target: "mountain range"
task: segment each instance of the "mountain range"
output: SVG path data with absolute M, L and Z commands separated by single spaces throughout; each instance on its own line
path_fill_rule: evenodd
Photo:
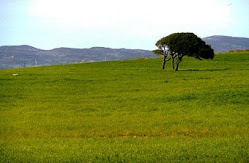
M 156 56 L 153 52 L 148 50 L 134 49 L 114 49 L 102 47 L 97 47 L 81 49 L 73 48 L 57 48 L 50 50 L 44 50 L 40 49 L 27 45 L 22 45 L 20 46 L 0 46 L 0 69 L 4 69 L 24 67 L 41 66 L 55 65 L 62 64 L 80 63 L 85 62 L 108 61 L 141 58 L 151 58 Z M 210 44 L 216 53 L 221 52 L 226 52 L 232 50 L 240 50 L 249 49 L 249 38 L 234 37 L 214 35 L 216 36 L 212 36 L 203 38 L 204 41 L 208 44 Z
M 223 52 L 227 52 L 233 50 L 242 50 L 249 49 L 249 38 L 241 37 L 232 37 L 228 36 L 214 35 L 215 36 L 206 37 L 202 39 L 214 49 L 215 53 Z
M 26 45 L 19 46 L 0 46 L 0 69 L 4 69 L 24 67 L 41 66 L 77 63 L 90 62 L 109 61 L 120 60 L 140 58 L 146 58 L 157 57 L 153 52 L 147 50 L 135 49 L 114 49 L 102 47 L 95 47 L 87 49 L 65 48 L 57 48 L 50 50 L 46 50 L 38 49 L 34 47 Z

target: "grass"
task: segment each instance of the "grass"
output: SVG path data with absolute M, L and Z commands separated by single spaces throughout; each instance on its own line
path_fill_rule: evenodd
M 162 58 L 80 64 L 59 66 L 1 70 L 0 77 L 0 162 L 201 162 L 249 162 L 249 52 L 235 52 L 231 53 L 217 54 L 214 60 L 205 60 L 201 61 L 191 58 L 185 58 L 181 64 L 178 72 L 171 71 L 169 62 L 165 71 L 161 70 Z M 20 74 L 15 77 L 11 74 Z

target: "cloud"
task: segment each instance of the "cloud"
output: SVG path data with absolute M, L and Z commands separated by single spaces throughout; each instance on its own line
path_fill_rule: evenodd
M 216 25 L 221 23 L 229 23 L 230 19 L 229 17 L 230 11 L 228 6 L 218 2 L 215 0 L 174 0 L 129 0 L 124 1 L 112 0 L 39 0 L 35 0 L 31 7 L 31 13 L 35 16 L 53 21 L 55 23 L 59 23 L 77 28 L 106 28 L 110 27 L 117 28 L 127 27 L 148 25 L 153 26 L 161 25 L 165 26 L 170 25 L 197 25 L 201 24 L 206 25 Z
M 26 0 L 20 1 L 16 0 L 10 1 L 4 0 L 0 5 L 2 16 L 0 21 L 4 22 L 1 28 L 3 35 L 2 40 L 10 40 L 17 44 L 23 44 L 24 42 L 39 43 L 38 47 L 41 46 L 52 47 L 52 41 L 54 46 L 97 46 L 135 47 L 146 48 L 153 44 L 159 38 L 174 32 L 193 32 L 202 37 L 217 34 L 248 37 L 248 0 L 234 1 L 236 0 Z M 48 42 L 48 36 L 51 36 Z
M 70 34 L 70 37 L 77 39 L 76 37 L 85 38 L 88 42 L 93 39 L 96 45 L 100 42 L 101 45 L 109 41 L 112 45 L 123 40 L 130 40 L 129 46 L 133 43 L 135 47 L 140 42 L 147 42 L 144 40 L 150 40 L 148 44 L 154 45 L 154 42 L 159 38 L 174 32 L 193 32 L 201 36 L 206 36 L 217 31 L 228 27 L 233 21 L 231 14 L 231 7 L 226 5 L 227 4 L 225 0 L 126 0 L 124 1 L 114 0 L 34 0 L 30 8 L 31 15 L 35 18 L 37 23 L 36 26 L 42 26 L 48 30 L 52 30 L 61 34 Z

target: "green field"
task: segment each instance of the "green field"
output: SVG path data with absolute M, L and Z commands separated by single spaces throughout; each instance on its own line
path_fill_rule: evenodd
M 191 58 L 184 58 L 177 72 L 171 70 L 171 65 L 167 62 L 165 71 L 161 70 L 162 58 L 79 64 L 58 66 L 0 70 L 0 162 L 249 162 L 249 53 L 245 52 L 217 54 L 213 60 L 205 60 L 201 61 Z M 20 74 L 15 77 L 11 74 Z

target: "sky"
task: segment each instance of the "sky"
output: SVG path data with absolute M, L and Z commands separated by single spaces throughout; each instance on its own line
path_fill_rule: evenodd
M 0 0 L 0 46 L 7 45 L 30 45 L 42 49 L 51 49 L 61 47 L 84 48 L 97 47 L 123 48 L 136 49 L 145 49 L 150 50 L 155 49 L 155 42 L 161 38 L 176 32 L 192 32 L 202 38 L 214 35 L 224 35 L 238 37 L 249 37 L 249 0 Z

